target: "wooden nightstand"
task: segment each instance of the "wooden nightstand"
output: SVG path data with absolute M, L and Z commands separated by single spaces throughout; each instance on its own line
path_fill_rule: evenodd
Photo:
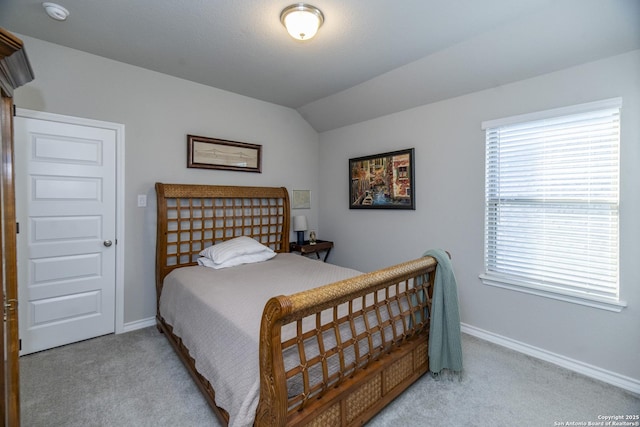
M 302 255 L 313 254 L 315 253 L 317 259 L 321 259 L 320 253 L 324 251 L 325 253 L 322 259 L 325 263 L 333 246 L 333 242 L 329 241 L 320 240 L 316 240 L 316 244 L 311 245 L 307 239 L 303 245 L 299 245 L 295 242 L 290 242 L 290 252 L 298 252 Z

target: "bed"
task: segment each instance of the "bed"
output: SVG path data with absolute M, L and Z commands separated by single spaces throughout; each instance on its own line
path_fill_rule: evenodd
M 362 425 L 428 370 L 429 313 L 437 263 L 433 257 L 424 257 L 369 273 L 363 273 L 309 259 L 289 252 L 290 205 L 286 188 L 171 184 L 156 183 L 157 203 L 157 243 L 156 254 L 157 324 L 176 351 L 221 422 L 233 426 L 291 426 Z M 202 250 L 226 243 L 247 235 L 275 253 L 268 261 L 218 269 L 197 265 Z

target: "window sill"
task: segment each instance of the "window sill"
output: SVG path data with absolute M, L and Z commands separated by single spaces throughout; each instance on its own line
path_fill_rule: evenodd
M 479 277 L 483 284 L 516 291 L 543 297 L 591 307 L 614 312 L 620 312 L 627 306 L 626 302 L 617 300 L 610 298 L 574 293 L 549 288 L 542 285 L 537 285 L 521 282 L 515 280 L 488 274 L 481 274 Z

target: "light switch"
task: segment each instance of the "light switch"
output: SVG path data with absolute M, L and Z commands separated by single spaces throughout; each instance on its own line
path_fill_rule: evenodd
M 140 207 L 146 207 L 147 205 L 147 196 L 144 194 L 139 194 L 137 197 L 137 206 Z

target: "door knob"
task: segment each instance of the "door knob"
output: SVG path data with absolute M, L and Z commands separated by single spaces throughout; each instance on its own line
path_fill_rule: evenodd
M 106 240 L 103 242 L 104 246 L 109 247 L 112 245 L 112 241 L 110 240 Z

